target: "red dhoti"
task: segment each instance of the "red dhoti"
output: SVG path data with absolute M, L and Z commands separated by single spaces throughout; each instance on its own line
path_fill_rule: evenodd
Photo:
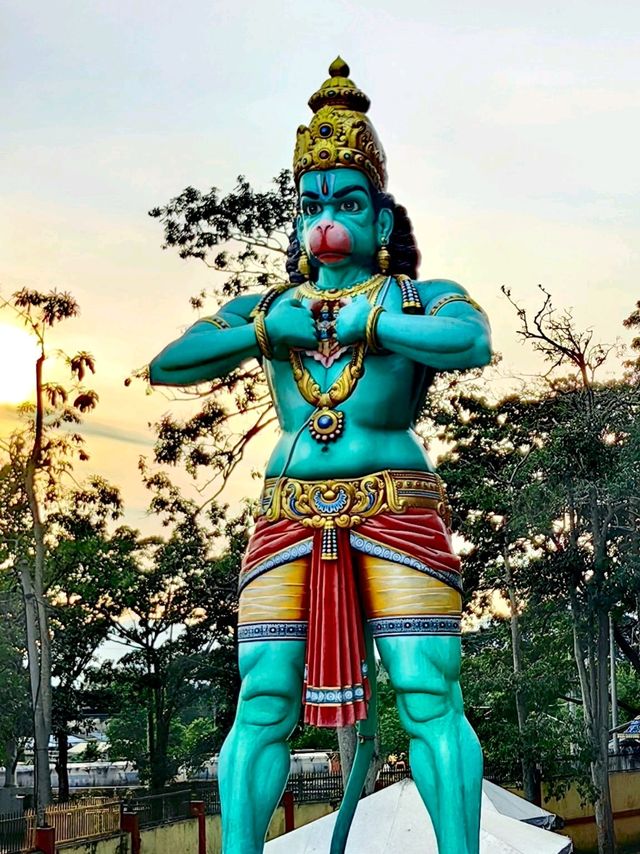
M 330 524 L 327 538 L 327 527 L 309 526 L 288 517 L 272 521 L 264 516 L 259 519 L 245 556 L 240 577 L 239 641 L 281 640 L 307 642 L 303 696 L 306 722 L 319 726 L 346 726 L 366 717 L 366 705 L 370 695 L 362 619 L 367 619 L 373 637 L 420 635 L 457 635 L 460 631 L 460 560 L 453 552 L 442 499 L 429 508 L 426 496 L 420 495 L 422 506 L 406 506 L 400 511 L 381 510 L 349 527 Z

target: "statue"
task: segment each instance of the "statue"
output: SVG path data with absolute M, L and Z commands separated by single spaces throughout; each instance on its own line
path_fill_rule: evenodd
M 482 366 L 490 361 L 490 333 L 486 316 L 460 285 L 448 280 L 416 280 L 419 256 L 406 211 L 387 194 L 384 152 L 367 114 L 370 101 L 349 77 L 349 67 L 339 58 L 329 68 L 329 78 L 308 102 L 314 114 L 309 125 L 298 128 L 293 167 L 300 203 L 288 255 L 289 282 L 259 295 L 244 295 L 230 301 L 214 317 L 201 319 L 151 361 L 150 374 L 153 385 L 191 385 L 221 376 L 252 357 L 262 361 L 282 432 L 268 463 L 257 524 L 244 559 L 239 584 L 239 661 L 242 683 L 235 722 L 221 752 L 219 768 L 224 854 L 258 854 L 289 774 L 288 738 L 297 722 L 303 701 L 305 721 L 321 727 L 358 724 L 359 742 L 330 852 L 342 852 L 372 753 L 375 722 L 374 640 L 397 696 L 400 719 L 411 738 L 410 759 L 414 780 L 433 822 L 441 854 L 478 854 L 482 756 L 477 738 L 464 715 L 459 681 L 461 592 L 460 563 L 451 548 L 448 505 L 443 487 L 413 426 L 436 372 Z

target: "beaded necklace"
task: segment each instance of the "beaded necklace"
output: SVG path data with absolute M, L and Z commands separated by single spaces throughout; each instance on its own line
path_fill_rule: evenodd
M 296 292 L 296 297 L 301 298 L 321 299 L 325 300 L 334 301 L 366 293 L 380 287 L 388 277 L 385 275 L 377 274 L 363 282 L 344 288 L 337 288 L 323 289 L 310 282 L 305 282 L 299 286 Z
M 345 401 L 353 394 L 359 380 L 364 375 L 364 360 L 366 344 L 362 342 L 354 346 L 350 361 L 327 390 L 323 391 L 308 369 L 304 367 L 301 351 L 290 350 L 289 356 L 294 379 L 303 398 L 317 409 L 309 421 L 309 429 L 313 438 L 320 443 L 335 441 L 344 431 L 344 413 L 334 408 Z M 365 281 L 348 288 L 320 289 L 310 283 L 304 283 L 296 290 L 296 298 L 320 299 L 323 303 L 323 309 L 330 319 L 328 326 L 333 329 L 343 299 L 366 293 L 370 303 L 374 305 L 387 276 L 378 274 Z M 325 342 L 321 339 L 318 346 L 322 347 Z

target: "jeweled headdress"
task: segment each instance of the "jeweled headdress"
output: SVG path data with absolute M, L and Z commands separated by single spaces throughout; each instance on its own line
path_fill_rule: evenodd
M 371 101 L 349 78 L 350 68 L 339 56 L 329 67 L 330 78 L 310 97 L 308 104 L 315 113 L 309 126 L 302 125 L 298 128 L 293 167 L 296 184 L 302 175 L 308 171 L 331 169 L 342 167 L 356 168 L 365 173 L 378 189 L 383 190 L 386 185 L 386 161 L 383 149 L 372 124 L 366 115 Z

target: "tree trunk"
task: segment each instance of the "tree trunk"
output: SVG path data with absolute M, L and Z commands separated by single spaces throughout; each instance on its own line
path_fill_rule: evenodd
M 16 737 L 11 737 L 6 740 L 4 747 L 5 759 L 5 777 L 4 788 L 16 787 L 17 783 L 18 746 Z
M 374 793 L 378 774 L 383 765 L 383 758 L 380 753 L 380 746 L 379 731 L 375 734 L 374 747 L 374 751 L 366 778 L 364 788 L 364 794 L 367 795 Z
M 28 564 L 21 563 L 19 569 L 24 601 L 27 642 L 27 653 L 31 693 L 34 735 L 34 785 L 38 824 L 44 824 L 44 809 L 50 804 L 52 799 L 49 763 L 49 746 L 50 730 L 44 705 L 42 686 L 43 676 L 39 651 L 40 647 L 40 635 L 38 619 L 38 611 L 35 601 L 36 597 Z
M 154 756 L 151 765 L 151 775 L 150 784 L 153 791 L 161 791 L 165 786 L 169 777 L 168 768 L 168 755 L 169 725 L 162 719 L 157 719 L 156 723 L 155 746 Z
M 68 802 L 70 793 L 69 788 L 68 761 L 68 740 L 67 733 L 63 731 L 57 732 L 58 755 L 58 759 L 56 763 L 56 769 L 58 776 L 58 800 L 61 804 Z
M 608 755 L 609 730 L 608 723 L 609 712 L 608 667 L 609 643 L 609 625 L 608 612 L 599 612 L 597 626 L 598 631 L 596 649 L 597 658 L 595 663 L 597 675 L 596 699 L 596 709 L 593 718 L 594 727 L 592 736 L 596 750 L 596 757 L 592 764 L 592 780 L 597 793 L 595 809 L 599 854 L 615 854 L 616 848 L 612 806 L 609 782 Z
M 44 409 L 42 379 L 42 372 L 45 356 L 42 350 L 36 364 L 36 406 L 33 445 L 26 465 L 24 482 L 32 523 L 35 550 L 33 576 L 27 563 L 21 563 L 20 574 L 27 618 L 28 653 L 34 723 L 35 795 L 38 825 L 44 824 L 46 807 L 51 803 L 52 798 L 49 759 L 49 741 L 51 733 L 52 708 L 51 661 L 51 642 L 44 582 L 46 548 L 44 526 L 37 494 L 36 475 L 41 463 L 44 423 Z
M 355 726 L 349 726 L 345 727 L 337 727 L 337 732 L 340 755 L 342 776 L 345 787 L 353 764 L 357 741 L 357 736 Z
M 526 725 L 529 714 L 523 688 L 521 642 L 517 596 L 512 573 L 507 545 L 503 549 L 503 555 L 505 571 L 505 577 L 510 603 L 510 623 L 512 647 L 513 668 L 515 684 L 515 700 L 521 747 L 521 765 L 522 769 L 524 797 L 532 803 L 538 803 L 540 799 L 540 794 L 537 782 L 536 768 L 528 752 L 526 730 Z

